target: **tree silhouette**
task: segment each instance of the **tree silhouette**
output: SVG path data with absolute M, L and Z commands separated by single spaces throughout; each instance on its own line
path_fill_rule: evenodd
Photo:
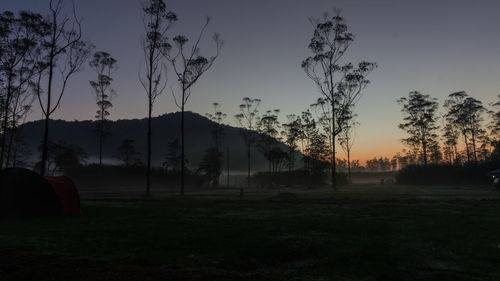
M 43 27 L 43 38 L 41 44 L 42 48 L 41 53 L 41 61 L 39 64 L 39 71 L 36 86 L 36 94 L 45 120 L 40 173 L 44 175 L 46 171 L 46 163 L 48 155 L 49 129 L 49 123 L 51 115 L 58 109 L 70 78 L 79 71 L 84 63 L 90 55 L 91 45 L 82 39 L 81 21 L 77 18 L 75 6 L 73 4 L 73 20 L 66 16 L 62 15 L 63 4 L 63 0 L 50 0 L 49 7 L 50 13 Z M 60 74 L 61 86 L 59 90 L 55 91 L 53 84 L 57 69 Z M 47 87 L 44 92 L 41 87 L 41 82 L 43 78 L 47 78 Z M 43 101 L 43 95 L 45 98 L 45 105 Z M 55 103 L 52 102 L 54 97 Z M 57 62 L 58 70 L 56 67 Z
M 252 99 L 248 97 L 244 97 L 239 107 L 240 113 L 234 116 L 242 128 L 245 128 L 241 132 L 246 147 L 247 161 L 247 188 L 250 188 L 250 182 L 251 160 L 251 149 L 256 140 L 256 135 L 255 131 L 257 127 L 259 121 L 258 110 L 261 100 L 259 99 Z M 243 195 L 245 190 L 241 186 L 240 194 Z
M 429 147 L 437 136 L 436 131 L 439 127 L 437 124 L 437 116 L 438 104 L 435 98 L 431 98 L 430 95 L 422 94 L 417 91 L 411 91 L 408 97 L 399 98 L 397 102 L 403 106 L 402 111 L 404 115 L 403 122 L 398 126 L 407 132 L 410 136 L 402 141 L 411 147 L 419 150 L 422 161 L 424 165 L 427 165 L 428 159 Z
M 135 157 L 139 154 L 136 150 L 134 145 L 134 141 L 130 139 L 124 139 L 120 145 L 117 149 L 117 153 L 113 157 L 120 160 L 124 163 L 125 167 L 129 167 L 133 158 L 134 157 Z
M 257 124 L 257 130 L 259 133 L 259 139 L 258 147 L 268 161 L 269 172 L 272 172 L 273 160 L 278 155 L 276 149 L 279 142 L 279 136 L 280 124 L 278 120 L 279 109 L 275 109 L 273 110 L 269 110 L 262 116 Z M 274 151 L 274 153 L 270 153 Z
M 216 186 L 219 184 L 219 177 L 221 173 L 222 161 L 223 154 L 222 151 L 222 144 L 225 132 L 222 124 L 223 120 L 228 116 L 220 110 L 220 103 L 213 103 L 214 113 L 205 113 L 206 117 L 212 121 L 212 126 L 211 133 L 214 140 L 214 144 L 212 148 L 216 151 L 208 149 L 205 154 L 206 159 L 205 163 L 208 165 L 214 165 L 214 167 L 220 167 L 217 169 L 207 169 L 210 167 L 200 165 L 201 170 L 205 171 L 207 174 L 212 174 L 212 172 L 218 171 L 217 176 L 209 177 L 213 185 Z M 215 158 L 216 155 L 220 158 Z M 229 165 L 228 160 L 226 165 Z
M 116 69 L 116 61 L 109 53 L 103 52 L 96 52 L 89 64 L 92 69 L 97 73 L 97 80 L 89 81 L 95 95 L 98 108 L 95 118 L 98 120 L 97 127 L 97 131 L 99 138 L 99 165 L 102 165 L 103 144 L 105 138 L 108 134 L 106 126 L 110 114 L 109 110 L 112 106 L 111 99 L 115 94 L 114 90 L 110 88 L 113 79 L 112 79 L 111 75 Z
M 337 185 L 335 173 L 336 136 L 342 131 L 343 119 L 360 98 L 361 91 L 366 87 L 369 82 L 365 77 L 376 67 L 376 63 L 364 62 L 359 63 L 357 67 L 350 63 L 342 63 L 341 60 L 351 44 L 353 40 L 353 36 L 348 30 L 343 17 L 340 16 L 340 12 L 336 11 L 334 16 L 325 15 L 321 20 L 311 20 L 311 23 L 314 27 L 314 34 L 309 44 L 309 48 L 313 55 L 305 59 L 301 65 L 307 75 L 314 83 L 317 87 L 320 93 L 331 106 L 331 159 L 331 167 L 332 187 L 335 191 Z
M 458 164 L 458 151 L 457 147 L 458 143 L 459 133 L 454 126 L 450 123 L 446 123 L 446 124 L 443 128 L 442 135 L 444 147 L 444 153 L 448 160 L 450 164 Z
M 449 123 L 456 127 L 462 134 L 466 150 L 467 161 L 470 162 L 473 160 L 477 163 L 477 144 L 479 136 L 485 132 L 481 129 L 481 124 L 483 120 L 483 115 L 486 111 L 481 101 L 471 97 L 464 91 L 461 91 L 450 94 L 446 100 L 444 105 L 447 110 L 445 117 Z
M 299 117 L 293 114 L 289 114 L 291 115 L 287 115 L 288 123 L 283 124 L 284 129 L 283 133 L 285 142 L 287 146 L 288 150 L 288 169 L 290 173 L 295 165 L 295 152 L 298 148 L 298 143 L 301 137 L 302 132 L 300 115 Z
M 227 117 L 227 114 L 223 113 L 220 109 L 220 104 L 218 103 L 213 103 L 214 113 L 206 113 L 205 116 L 212 121 L 212 126 L 211 133 L 213 137 L 214 141 L 214 145 L 213 146 L 218 151 L 216 152 L 221 152 L 222 147 L 222 143 L 224 136 L 224 128 L 222 124 L 223 120 Z
M 339 135 L 339 142 L 342 148 L 347 156 L 347 163 L 348 177 L 350 183 L 351 181 L 351 151 L 354 145 L 355 137 L 355 129 L 359 124 L 356 120 L 357 115 L 352 113 L 348 113 L 344 121 L 343 128 L 342 132 Z
M 164 160 L 163 165 L 166 169 L 168 173 L 170 171 L 175 175 L 180 175 L 182 169 L 181 168 L 181 149 L 180 144 L 178 138 L 177 138 L 172 141 L 168 142 L 167 149 L 167 153 L 165 157 L 165 162 Z M 188 164 L 186 160 L 184 164 Z
M 200 32 L 193 42 L 191 48 L 186 47 L 190 39 L 183 35 L 178 35 L 173 38 L 173 45 L 167 43 L 162 50 L 165 57 L 170 63 L 178 79 L 179 87 L 179 98 L 178 100 L 172 90 L 172 95 L 177 106 L 181 111 L 181 160 L 184 164 L 185 152 L 185 118 L 184 116 L 186 104 L 191 94 L 191 88 L 205 72 L 210 69 L 218 56 L 222 46 L 222 41 L 217 33 L 213 36 L 216 48 L 216 54 L 209 58 L 200 55 L 200 43 L 208 25 L 210 20 L 208 17 Z M 181 165 L 181 181 L 180 194 L 184 196 L 185 182 L 185 165 Z
M 168 45 L 168 40 L 167 33 L 177 19 L 177 15 L 167 9 L 166 5 L 163 0 L 150 0 L 142 4 L 143 14 L 143 23 L 146 34 L 142 41 L 142 48 L 146 67 L 145 78 L 138 76 L 141 83 L 146 92 L 148 103 L 148 117 L 147 140 L 147 161 L 146 184 L 146 195 L 150 195 L 151 183 L 152 125 L 152 118 L 153 106 L 157 97 L 163 93 L 166 85 L 166 75 L 163 73 L 162 64 L 163 57 L 160 51 Z
M 37 54 L 40 49 L 40 43 L 44 24 L 42 16 L 39 14 L 21 11 L 17 17 L 12 12 L 6 11 L 0 15 L 0 76 L 1 124 L 0 155 L 0 169 L 6 161 L 8 166 L 11 150 L 16 133 L 17 124 L 20 119 L 27 114 L 28 110 L 24 110 L 32 105 L 33 99 L 31 92 L 32 84 L 37 72 Z
M 198 171 L 203 173 L 208 182 L 209 186 L 217 186 L 219 182 L 219 178 L 221 174 L 222 169 L 221 162 L 222 154 L 215 147 L 211 147 L 206 150 L 204 155 L 199 165 Z
M 489 126 L 491 130 L 491 135 L 493 139 L 498 141 L 499 140 L 500 132 L 500 95 L 497 95 L 497 99 L 499 100 L 491 105 L 496 109 L 496 111 L 492 110 L 493 111 L 490 111 L 491 118 L 492 120 L 490 126 Z

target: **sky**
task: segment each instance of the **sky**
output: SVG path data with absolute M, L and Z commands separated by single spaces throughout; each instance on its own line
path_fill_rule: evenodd
M 330 12 L 335 8 L 340 8 L 355 39 L 345 57 L 346 61 L 356 63 L 362 60 L 377 62 L 378 66 L 370 75 L 371 84 L 364 90 L 356 110 L 360 125 L 356 133 L 356 140 L 352 153 L 352 159 L 366 160 L 378 156 L 391 156 L 404 148 L 400 141 L 405 135 L 398 127 L 403 115 L 396 100 L 414 90 L 437 97 L 441 105 L 447 95 L 453 92 L 463 90 L 487 105 L 493 102 L 500 93 L 500 1 L 470 0 L 341 0 L 336 1 L 310 0 L 176 0 L 166 2 L 168 7 L 180 17 L 172 30 L 171 35 L 182 34 L 192 37 L 197 35 L 207 16 L 212 19 L 207 32 L 218 32 L 224 41 L 223 49 L 213 68 L 202 77 L 193 88 L 186 109 L 201 114 L 214 111 L 211 104 L 218 101 L 229 117 L 226 122 L 236 126 L 233 116 L 238 113 L 240 101 L 243 97 L 262 98 L 261 111 L 278 108 L 283 122 L 287 114 L 298 114 L 307 109 L 320 95 L 300 67 L 301 61 L 312 54 L 306 49 L 313 31 L 309 18 L 321 17 L 324 12 Z M 82 26 L 85 38 L 96 46 L 96 51 L 106 51 L 117 59 L 119 68 L 113 75 L 113 87 L 116 91 L 111 112 L 111 119 L 145 118 L 147 111 L 146 95 L 137 77 L 144 67 L 140 42 L 144 32 L 141 17 L 141 0 L 74 0 L 78 14 L 83 20 Z M 59 110 L 52 117 L 56 119 L 75 120 L 92 120 L 97 108 L 88 81 L 95 78 L 95 73 L 87 66 L 71 79 Z M 49 0 L 2 0 L 1 10 L 30 10 L 46 14 Z M 169 90 L 156 101 L 154 109 L 154 116 L 177 111 L 170 89 L 176 89 L 175 80 L 169 73 Z M 216 51 L 208 33 L 202 42 L 201 53 L 210 56 Z M 31 119 L 40 119 L 42 115 L 35 105 Z M 66 1 L 66 6 L 70 8 L 72 2 Z

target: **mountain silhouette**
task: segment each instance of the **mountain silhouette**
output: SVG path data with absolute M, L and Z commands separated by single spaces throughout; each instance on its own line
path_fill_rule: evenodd
M 49 138 L 53 141 L 61 141 L 67 144 L 80 146 L 89 156 L 87 163 L 98 163 L 99 138 L 95 132 L 96 121 L 78 121 L 50 120 Z M 145 162 L 146 156 L 146 147 L 147 118 L 142 119 L 125 119 L 109 122 L 109 129 L 110 135 L 105 139 L 103 151 L 103 163 L 115 164 L 119 161 L 113 158 L 119 146 L 124 139 L 130 139 L 134 141 L 134 146 L 140 154 L 138 158 Z M 211 132 L 213 122 L 205 117 L 193 112 L 185 112 L 186 132 L 185 140 L 186 146 L 186 156 L 189 162 L 187 166 L 191 169 L 196 169 L 206 149 L 213 146 L 213 138 Z M 153 134 L 152 143 L 153 152 L 152 157 L 153 166 L 161 166 L 167 152 L 168 142 L 180 137 L 180 112 L 161 115 L 152 119 Z M 226 156 L 226 147 L 229 147 L 230 169 L 234 171 L 246 171 L 246 149 L 241 133 L 245 129 L 224 125 L 225 135 L 223 144 L 224 150 L 224 164 Z M 23 124 L 20 128 L 23 140 L 32 157 L 28 160 L 32 162 L 39 160 L 38 147 L 42 141 L 44 124 L 43 119 Z M 253 147 L 252 154 L 252 171 L 267 171 L 267 161 L 257 149 Z

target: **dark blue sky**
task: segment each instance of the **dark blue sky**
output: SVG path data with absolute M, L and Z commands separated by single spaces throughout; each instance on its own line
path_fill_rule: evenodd
M 360 127 L 353 157 L 365 159 L 377 155 L 393 153 L 403 148 L 399 141 L 403 134 L 397 127 L 402 115 L 395 100 L 414 89 L 438 97 L 441 103 L 449 93 L 463 89 L 488 105 L 500 91 L 500 1 L 360 0 L 328 1 L 318 0 L 179 0 L 166 2 L 180 19 L 172 33 L 196 34 L 208 14 L 213 19 L 208 31 L 220 33 L 225 43 L 220 57 L 212 69 L 198 82 L 186 109 L 203 114 L 211 110 L 211 102 L 219 102 L 230 117 L 237 113 L 239 101 L 246 96 L 263 99 L 261 110 L 280 108 L 283 115 L 304 111 L 319 96 L 312 82 L 308 80 L 300 67 L 300 62 L 309 55 L 307 44 L 312 34 L 312 27 L 308 21 L 308 17 L 318 17 L 335 7 L 341 8 L 351 30 L 356 37 L 347 58 L 354 62 L 363 60 L 376 61 L 379 66 L 370 77 L 372 83 L 366 90 L 358 106 Z M 96 49 L 110 52 L 118 61 L 119 69 L 115 74 L 114 88 L 118 92 L 111 115 L 112 119 L 127 118 L 143 118 L 146 114 L 146 99 L 137 77 L 142 63 L 140 41 L 143 31 L 140 6 L 141 0 L 75 0 L 78 12 L 82 18 L 85 36 L 96 45 Z M 93 73 L 87 68 L 72 79 L 67 95 L 55 117 L 65 119 L 92 119 L 95 111 L 95 104 L 87 81 L 94 78 Z M 2 0 L 2 10 L 28 9 L 43 13 L 47 10 L 48 0 Z M 176 111 L 171 95 L 168 93 L 157 100 L 154 111 L 155 115 Z M 208 35 L 201 51 L 209 56 L 214 50 Z M 40 113 L 35 109 L 33 119 L 40 118 Z

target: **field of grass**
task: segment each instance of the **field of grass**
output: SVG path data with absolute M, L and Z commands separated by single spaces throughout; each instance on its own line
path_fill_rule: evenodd
M 0 280 L 454 280 L 500 280 L 500 192 L 486 187 L 444 187 L 356 185 L 333 192 L 329 190 L 249 190 L 243 199 L 238 198 L 236 190 L 218 190 L 192 193 L 182 198 L 172 195 L 144 198 L 112 192 L 102 193 L 100 198 L 94 193 L 82 193 L 82 215 L 73 217 L 0 220 Z

